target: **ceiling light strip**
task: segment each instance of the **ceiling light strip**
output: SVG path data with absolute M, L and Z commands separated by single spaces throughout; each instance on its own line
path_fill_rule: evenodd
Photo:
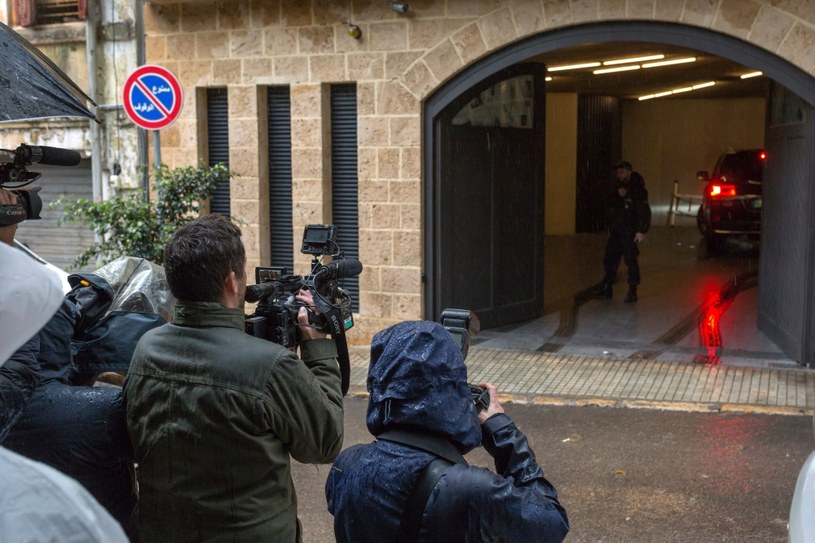
M 612 68 L 606 68 L 594 70 L 593 74 L 597 75 L 602 74 L 613 73 L 617 72 L 637 70 L 640 69 L 640 65 L 631 65 L 629 66 L 620 66 Z
M 755 72 L 746 73 L 741 75 L 739 79 L 746 79 L 761 76 L 763 75 L 763 72 L 759 71 L 755 71 Z
M 698 59 L 695 57 L 687 57 L 683 58 L 642 64 L 642 68 L 651 68 L 655 67 L 666 66 L 694 62 Z
M 592 68 L 596 67 L 601 66 L 601 62 L 587 62 L 583 63 L 570 65 L 555 66 L 547 68 L 547 72 L 554 72 L 568 70 L 573 70 L 587 68 Z
M 689 87 L 683 87 L 666 91 L 645 95 L 638 97 L 638 101 L 642 101 L 688 92 L 713 86 L 717 83 L 714 80 Z
M 618 59 L 614 59 L 602 62 L 603 66 L 608 66 L 621 64 L 636 63 L 655 60 L 660 60 L 665 58 L 665 54 L 656 54 L 652 55 L 630 58 Z

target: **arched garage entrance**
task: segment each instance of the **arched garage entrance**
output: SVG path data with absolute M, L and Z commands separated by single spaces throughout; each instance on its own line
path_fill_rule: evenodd
M 815 221 L 811 211 L 815 205 L 812 182 L 814 147 L 812 108 L 815 98 L 813 78 L 783 59 L 743 41 L 705 29 L 667 23 L 623 22 L 586 25 L 543 33 L 496 52 L 451 79 L 425 101 L 423 119 L 426 290 L 425 315 L 436 319 L 445 306 L 469 307 L 483 313 L 485 327 L 499 326 L 516 320 L 532 318 L 544 306 L 541 297 L 543 230 L 540 226 L 539 186 L 533 181 L 521 187 L 510 184 L 519 181 L 504 166 L 509 165 L 531 180 L 541 180 L 543 154 L 533 125 L 510 146 L 498 143 L 509 131 L 457 133 L 453 119 L 457 104 L 488 87 L 491 78 L 537 55 L 582 43 L 632 40 L 689 47 L 727 58 L 762 71 L 777 84 L 772 93 L 765 141 L 772 160 L 765 175 L 764 239 L 760 267 L 759 328 L 793 359 L 812 365 L 815 337 L 813 324 L 815 260 Z M 536 123 L 543 108 L 542 82 L 530 69 Z

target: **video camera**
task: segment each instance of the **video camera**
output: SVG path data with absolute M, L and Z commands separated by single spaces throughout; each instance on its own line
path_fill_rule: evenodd
M 0 149 L 0 188 L 8 190 L 16 195 L 17 204 L 5 205 L 0 205 L 0 227 L 13 225 L 28 219 L 40 219 L 40 213 L 42 209 L 42 201 L 38 193 L 41 187 L 24 190 L 18 190 L 38 180 L 41 173 L 28 171 L 26 166 L 36 163 L 47 165 L 66 166 L 77 166 L 82 158 L 79 153 L 75 151 L 45 146 L 33 146 L 22 144 L 15 150 Z
M 463 358 L 466 360 L 469 348 L 471 337 L 478 334 L 480 330 L 480 321 L 475 313 L 469 310 L 448 308 L 442 311 L 441 318 L 441 323 L 451 334 L 457 342 L 462 352 Z M 474 402 L 476 406 L 477 412 L 488 408 L 490 401 L 490 396 L 486 389 L 473 384 L 468 384 Z
M 245 318 L 245 330 L 248 334 L 274 342 L 288 348 L 298 345 L 300 341 L 297 316 L 301 307 L 306 307 L 310 323 L 320 332 L 331 334 L 336 343 L 343 382 L 343 394 L 348 391 L 350 367 L 345 334 L 353 325 L 350 294 L 339 286 L 339 280 L 359 275 L 363 267 L 359 260 L 343 257 L 339 245 L 335 242 L 336 228 L 332 225 L 306 225 L 300 252 L 313 255 L 310 274 L 306 277 L 289 274 L 285 268 L 268 266 L 255 268 L 256 284 L 246 288 L 246 302 L 258 302 L 255 312 Z M 296 294 L 304 288 L 310 292 L 318 313 L 295 298 Z M 320 262 L 320 256 L 329 256 L 336 259 L 325 265 Z

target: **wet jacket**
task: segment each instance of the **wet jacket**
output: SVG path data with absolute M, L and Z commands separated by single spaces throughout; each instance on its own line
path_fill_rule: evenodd
M 651 222 L 651 211 L 648 201 L 648 193 L 642 176 L 637 172 L 632 172 L 628 181 L 624 183 L 617 180 L 613 183 L 613 188 L 608 197 L 606 216 L 607 225 L 611 235 L 623 235 L 627 236 L 639 232 L 644 234 L 648 232 Z M 619 188 L 625 188 L 625 196 L 619 194 Z
M 495 415 L 480 426 L 467 383 L 467 371 L 458 345 L 441 325 L 430 322 L 404 322 L 377 334 L 373 339 L 367 387 L 370 394 L 367 415 L 367 428 L 375 436 L 392 429 L 433 432 L 444 437 L 463 454 L 480 444 L 494 457 L 497 474 L 484 468 L 460 464 L 449 467 L 441 477 L 429 498 L 422 517 L 418 541 L 469 542 L 492 541 L 522 541 L 561 542 L 569 529 L 566 513 L 558 501 L 556 490 L 546 479 L 524 435 L 505 414 Z M 333 515 L 336 540 L 341 543 L 376 543 L 396 540 L 408 498 L 422 471 L 436 456 L 416 448 L 382 439 L 369 444 L 350 447 L 340 454 L 329 473 L 325 488 L 329 511 Z
M 280 345 L 244 333 L 244 312 L 214 303 L 178 301 L 173 322 L 147 332 L 138 343 L 124 385 L 127 424 L 139 467 L 140 499 L 140 531 L 143 543 L 201 541 L 258 542 L 263 541 L 290 542 L 299 540 L 296 496 L 290 473 L 290 456 L 303 463 L 329 463 L 341 449 L 343 436 L 342 398 L 336 347 L 332 340 L 310 340 L 301 344 L 302 360 Z

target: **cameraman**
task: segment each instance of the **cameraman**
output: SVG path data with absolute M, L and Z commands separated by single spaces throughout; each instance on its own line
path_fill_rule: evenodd
M 425 321 L 403 322 L 378 333 L 373 339 L 367 385 L 370 394 L 367 413 L 367 427 L 378 440 L 366 445 L 356 445 L 342 452 L 330 470 L 325 488 L 329 512 L 334 516 L 334 534 L 339 543 L 377 543 L 383 541 L 418 542 L 537 541 L 549 543 L 561 542 L 570 528 L 565 510 L 558 502 L 556 490 L 546 479 L 523 433 L 515 426 L 498 401 L 495 386 L 485 385 L 490 395 L 490 406 L 477 413 L 467 382 L 467 372 L 459 345 L 443 325 Z M 462 456 L 481 443 L 495 460 L 495 471 L 467 465 Z M 438 456 L 449 461 L 435 484 L 425 470 Z M 419 515 L 411 516 L 409 510 L 415 509 Z
M 0 226 L 0 242 L 10 245 L 13 245 L 14 238 L 19 224 L 13 224 L 8 226 Z M 0 187 L 0 206 L 11 205 L 17 205 L 17 198 L 15 194 Z
M 301 541 L 295 490 L 290 476 L 290 456 L 303 463 L 330 462 L 341 450 L 343 435 L 343 410 L 335 342 L 308 326 L 307 309 L 301 308 L 298 316 L 303 340 L 300 344 L 302 360 L 283 346 L 244 333 L 245 253 L 238 227 L 217 215 L 207 215 L 180 227 L 165 248 L 164 266 L 170 288 L 177 301 L 173 322 L 145 333 L 136 347 L 124 384 L 127 423 L 139 468 L 140 502 L 140 534 L 144 543 L 225 540 L 236 542 L 276 541 L 287 542 Z M 310 294 L 301 292 L 296 299 L 312 306 Z

